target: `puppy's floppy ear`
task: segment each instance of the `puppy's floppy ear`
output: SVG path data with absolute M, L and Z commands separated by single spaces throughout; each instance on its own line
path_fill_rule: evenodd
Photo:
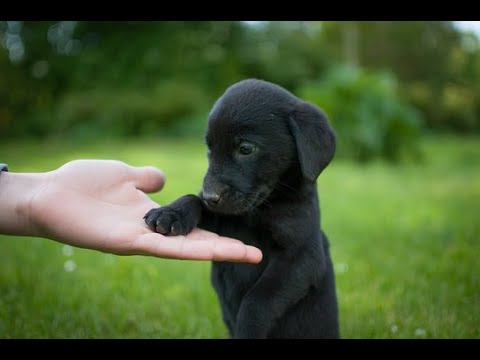
M 299 160 L 303 175 L 307 179 L 314 182 L 325 167 L 329 164 L 333 157 L 335 152 L 336 142 L 334 130 L 329 123 L 324 112 L 314 105 L 301 100 L 289 118 L 289 127 L 295 139 Z

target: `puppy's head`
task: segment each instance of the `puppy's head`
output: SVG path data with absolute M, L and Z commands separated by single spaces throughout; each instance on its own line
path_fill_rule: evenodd
M 227 214 L 241 214 L 251 211 L 267 199 L 287 171 L 297 171 L 304 181 L 314 182 L 333 157 L 335 149 L 335 135 L 323 112 L 312 104 L 302 101 L 280 86 L 260 80 L 250 79 L 233 84 L 216 102 L 209 115 L 206 137 L 208 152 L 209 167 L 204 180 L 202 196 L 206 204 L 212 211 Z

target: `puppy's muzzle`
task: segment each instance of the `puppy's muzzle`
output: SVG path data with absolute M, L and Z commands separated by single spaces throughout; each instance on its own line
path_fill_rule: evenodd
M 215 208 L 219 206 L 222 201 L 223 196 L 228 187 L 219 181 L 214 177 L 208 174 L 204 180 L 202 192 L 202 198 L 206 205 L 211 208 Z
M 207 204 L 208 206 L 213 207 L 217 206 L 220 200 L 221 196 L 221 194 L 217 192 L 211 190 L 207 191 L 203 190 L 202 195 L 202 196 L 204 200 Z

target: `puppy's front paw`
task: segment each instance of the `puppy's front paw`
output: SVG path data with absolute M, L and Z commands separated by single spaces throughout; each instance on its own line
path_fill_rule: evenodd
M 181 211 L 169 206 L 159 208 L 151 209 L 144 217 L 146 223 L 150 229 L 164 235 L 187 235 L 197 225 L 196 221 L 189 216 L 181 213 Z

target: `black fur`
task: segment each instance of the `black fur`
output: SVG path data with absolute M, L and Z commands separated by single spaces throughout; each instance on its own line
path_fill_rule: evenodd
M 321 229 L 316 179 L 333 157 L 335 150 L 335 135 L 323 112 L 312 104 L 302 101 L 280 86 L 260 80 L 250 79 L 234 84 L 218 99 L 210 113 L 206 138 L 208 149 L 209 166 L 200 196 L 187 195 L 162 208 L 150 210 L 144 219 L 152 230 L 169 235 L 186 234 L 196 226 L 230 237 L 237 238 L 262 250 L 265 257 L 260 264 L 212 262 L 212 282 L 220 301 L 224 320 L 233 338 L 339 338 L 338 313 L 334 275 L 327 238 Z

